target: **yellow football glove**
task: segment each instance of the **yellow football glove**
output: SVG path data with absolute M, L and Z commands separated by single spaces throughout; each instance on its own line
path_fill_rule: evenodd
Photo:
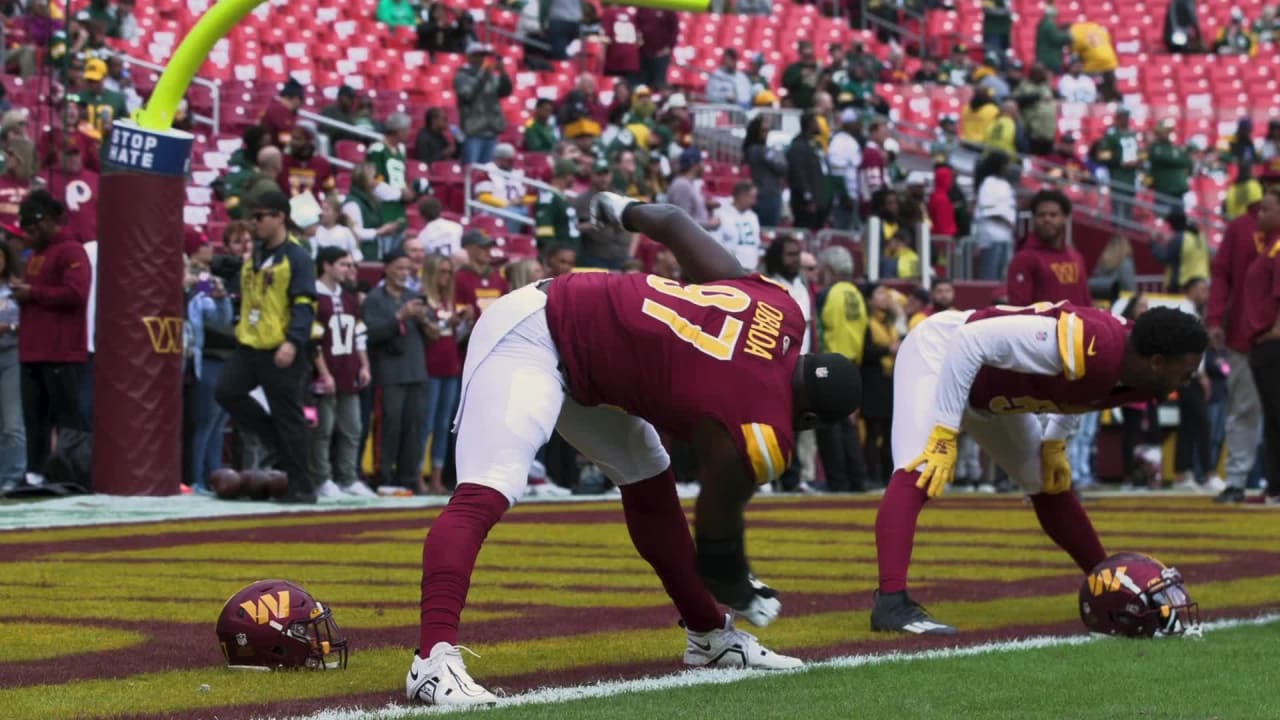
M 932 431 L 921 455 L 909 463 L 904 469 L 910 471 L 922 465 L 925 465 L 915 486 L 926 491 L 929 498 L 940 496 L 954 478 L 958 456 L 957 445 L 957 431 L 941 425 L 936 425 Z
M 1070 490 L 1072 481 L 1072 471 L 1066 456 L 1066 444 L 1064 440 L 1044 440 L 1041 445 L 1042 491 L 1047 494 L 1060 494 Z

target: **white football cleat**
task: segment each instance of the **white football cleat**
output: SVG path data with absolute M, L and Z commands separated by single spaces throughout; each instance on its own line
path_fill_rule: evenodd
M 461 653 L 464 649 L 475 655 L 470 649 L 441 642 L 433 647 L 428 658 L 424 659 L 415 652 L 412 665 L 406 677 L 406 694 L 408 699 L 431 705 L 489 705 L 497 703 L 498 698 L 486 689 L 475 682 L 468 673 Z
M 761 645 L 755 636 L 734 627 L 731 615 L 726 614 L 724 628 L 702 633 L 688 632 L 688 641 L 683 660 L 685 664 L 694 667 L 733 667 L 776 670 L 798 668 L 804 664 L 800 659 L 775 653 Z

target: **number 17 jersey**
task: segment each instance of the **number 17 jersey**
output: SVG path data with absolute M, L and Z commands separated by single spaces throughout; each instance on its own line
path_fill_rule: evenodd
M 757 483 L 771 482 L 787 468 L 793 447 L 791 380 L 798 360 L 805 327 L 802 312 L 784 287 L 757 274 L 700 285 L 686 285 L 654 275 L 632 274 L 575 273 L 556 278 L 548 287 L 547 319 L 569 386 L 570 397 L 584 406 L 611 405 L 643 419 L 677 439 L 689 440 L 698 421 L 710 416 L 726 428 Z

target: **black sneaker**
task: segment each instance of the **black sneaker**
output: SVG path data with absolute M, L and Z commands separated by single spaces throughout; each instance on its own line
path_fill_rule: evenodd
M 1230 486 L 1222 491 L 1214 500 L 1215 503 L 1224 504 L 1234 504 L 1244 502 L 1245 498 L 1245 493 L 1244 489 L 1238 487 Z
M 290 491 L 284 495 L 273 499 L 275 502 L 281 504 L 317 504 L 317 494 L 308 492 L 304 493 Z
M 902 632 L 925 635 L 958 635 L 957 628 L 936 622 L 921 605 L 910 599 L 906 592 L 884 593 L 876 591 L 874 595 L 874 604 L 871 616 L 871 630 L 883 632 Z

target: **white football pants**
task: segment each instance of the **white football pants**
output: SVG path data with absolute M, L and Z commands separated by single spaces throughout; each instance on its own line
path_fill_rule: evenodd
M 971 313 L 949 311 L 935 315 L 908 334 L 901 344 L 894 366 L 894 410 L 891 435 L 892 451 L 895 469 L 902 469 L 921 454 L 936 423 L 936 401 L 942 365 L 949 347 Z M 963 417 L 960 430 L 969 434 L 1027 495 L 1041 492 L 1042 474 L 1040 463 L 1041 423 L 1036 415 L 1028 414 L 999 415 L 967 408 Z
M 545 311 L 547 296 L 532 284 L 503 297 L 486 309 L 472 334 L 463 373 L 460 402 L 454 425 L 458 435 L 456 455 L 458 483 L 477 483 L 503 493 L 513 505 L 524 493 L 532 460 L 554 430 L 603 471 L 616 485 L 623 486 L 657 475 L 669 466 L 670 460 L 651 424 L 609 406 L 583 407 L 568 397 L 560 369 L 558 352 L 550 334 Z

